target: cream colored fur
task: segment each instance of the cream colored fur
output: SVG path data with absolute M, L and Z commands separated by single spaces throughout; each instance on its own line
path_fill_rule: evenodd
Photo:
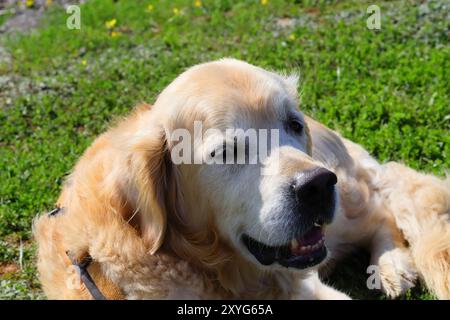
M 326 241 L 331 253 L 327 263 L 322 264 L 322 270 L 356 247 L 365 247 L 372 252 L 372 263 L 379 266 L 383 291 L 394 298 L 413 285 L 418 275 L 439 298 L 450 299 L 450 237 L 450 181 L 419 173 L 398 163 L 378 164 L 365 150 L 311 119 L 305 116 L 305 135 L 295 141 L 284 135 L 286 146 L 281 148 L 280 174 L 259 178 L 250 168 L 238 175 L 216 171 L 203 165 L 173 165 L 169 152 L 173 146 L 167 138 L 167 133 L 177 128 L 192 129 L 194 120 L 200 120 L 209 128 L 223 129 L 230 126 L 267 128 L 276 126 L 276 119 L 283 117 L 287 109 L 297 113 L 296 77 L 284 77 L 236 60 L 226 59 L 193 67 L 179 77 L 162 92 L 153 106 L 142 105 L 131 115 L 99 137 L 80 159 L 64 186 L 57 205 L 65 208 L 64 212 L 56 217 L 41 216 L 34 222 L 34 233 L 38 246 L 38 267 L 43 288 L 50 299 L 91 299 L 83 285 L 73 286 L 73 272 L 65 251 L 80 259 L 88 253 L 94 258 L 93 278 L 107 297 L 132 299 L 211 298 L 348 299 L 346 295 L 323 284 L 318 277 L 317 268 L 300 271 L 277 267 L 261 267 L 245 250 L 238 240 L 242 230 L 259 235 L 275 244 L 283 243 L 282 235 L 274 229 L 266 235 L 267 220 L 283 202 L 278 193 L 280 186 L 295 173 L 322 165 L 338 175 L 339 204 L 334 222 L 327 228 Z M 203 149 L 209 150 L 208 142 L 204 142 Z

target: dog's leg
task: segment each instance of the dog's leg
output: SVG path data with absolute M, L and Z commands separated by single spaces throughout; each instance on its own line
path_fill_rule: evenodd
M 409 251 L 394 240 L 393 235 L 389 226 L 383 225 L 377 232 L 372 240 L 371 251 L 371 265 L 374 265 L 378 267 L 377 272 L 381 286 L 381 290 L 392 299 L 404 294 L 409 289 L 413 287 L 418 275 Z
M 450 176 L 440 179 L 432 175 L 423 174 L 397 163 L 392 162 L 384 165 L 382 179 L 385 186 L 384 196 L 397 226 L 402 232 L 409 245 L 409 250 L 419 273 L 429 289 L 440 299 L 450 299 Z

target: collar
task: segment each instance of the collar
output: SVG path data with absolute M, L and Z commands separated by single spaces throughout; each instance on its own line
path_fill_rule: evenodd
M 99 289 L 90 275 L 87 269 L 92 261 L 92 257 L 89 255 L 85 256 L 80 262 L 77 262 L 76 259 L 72 258 L 70 252 L 67 251 L 66 253 L 73 265 L 77 267 L 81 280 L 92 296 L 96 300 L 108 300 Z
M 76 266 L 80 276 L 81 280 L 89 292 L 95 300 L 108 300 L 99 289 L 92 278 L 87 269 L 92 262 L 92 257 L 88 254 L 79 262 L 71 255 L 69 251 L 66 251 L 66 254 L 71 261 L 72 265 Z M 64 212 L 64 208 L 58 207 L 48 213 L 48 217 L 54 217 Z

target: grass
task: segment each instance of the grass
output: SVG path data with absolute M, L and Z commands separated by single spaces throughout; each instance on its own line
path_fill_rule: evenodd
M 152 102 L 159 91 L 187 67 L 200 62 L 230 56 L 271 69 L 301 71 L 302 110 L 362 145 L 381 161 L 392 159 L 401 161 L 414 168 L 441 175 L 450 164 L 449 59 L 448 3 L 444 1 L 376 1 L 381 9 L 381 30 L 368 30 L 366 25 L 368 1 L 331 1 L 323 0 L 285 1 L 269 0 L 265 6 L 259 1 L 204 0 L 199 8 L 194 1 L 129 1 L 91 0 L 81 6 L 81 30 L 69 30 L 66 26 L 67 14 L 54 4 L 48 9 L 39 28 L 31 33 L 3 35 L 0 44 L 6 48 L 12 57 L 12 63 L 0 60 L 0 259 L 0 299 L 34 299 L 43 297 L 38 285 L 34 263 L 34 247 L 31 241 L 31 221 L 37 214 L 53 208 L 62 181 L 83 151 L 113 118 L 126 114 L 139 101 Z M 358 254 L 341 265 L 329 281 L 357 298 L 384 299 L 382 294 L 365 288 L 367 256 Z M 403 297 L 409 299 L 431 299 L 431 295 L 420 286 Z M 104 23 L 116 18 L 116 25 L 109 30 Z

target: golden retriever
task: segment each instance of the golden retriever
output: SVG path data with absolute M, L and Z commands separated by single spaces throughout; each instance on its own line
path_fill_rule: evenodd
M 391 297 L 400 296 L 420 278 L 441 299 L 450 299 L 450 180 L 422 174 L 397 163 L 380 164 L 362 148 L 301 113 L 298 108 L 297 77 L 281 75 L 234 59 L 223 59 L 192 67 L 175 79 L 158 97 L 153 106 L 142 104 L 130 116 L 97 138 L 80 159 L 65 183 L 57 205 L 62 208 L 62 213 L 41 216 L 34 221 L 34 235 L 38 244 L 38 268 L 43 289 L 49 299 L 93 299 L 84 281 L 80 281 L 76 268 L 88 255 L 92 260 L 87 270 L 100 292 L 108 299 L 206 299 L 210 298 L 279 299 L 349 299 L 347 295 L 322 283 L 318 275 L 319 268 L 325 270 L 355 247 L 370 249 L 372 264 L 377 268 L 382 290 Z M 277 132 L 277 142 L 266 146 L 267 155 L 259 161 L 249 163 L 249 144 L 245 134 L 250 129 Z M 194 136 L 181 151 L 173 133 L 178 131 Z M 233 138 L 223 134 L 227 129 L 241 129 Z M 244 163 L 236 162 L 236 154 L 244 155 Z M 175 162 L 174 154 L 188 161 Z M 202 125 L 197 133 L 195 123 Z M 229 154 L 235 155 L 229 164 Z M 226 159 L 225 163 L 213 160 Z

